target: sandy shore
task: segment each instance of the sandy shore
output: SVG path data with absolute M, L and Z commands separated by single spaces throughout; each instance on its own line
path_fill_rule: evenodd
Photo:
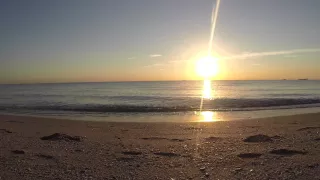
M 280 179 L 320 179 L 320 113 L 292 116 L 240 121 L 204 123 L 113 123 L 60 120 L 44 118 L 25 117 L 0 115 L 0 179 L 169 179 Z

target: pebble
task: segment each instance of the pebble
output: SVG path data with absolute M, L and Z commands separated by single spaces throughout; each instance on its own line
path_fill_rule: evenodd
M 238 172 L 242 170 L 242 168 L 236 168 L 235 171 Z
M 204 171 L 206 168 L 205 167 L 201 167 L 200 170 L 200 171 Z

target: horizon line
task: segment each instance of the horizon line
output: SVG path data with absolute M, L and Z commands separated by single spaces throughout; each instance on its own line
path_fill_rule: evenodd
M 64 82 L 46 82 L 28 83 L 0 83 L 0 85 L 26 85 L 45 84 L 67 84 L 86 83 L 117 83 L 142 82 L 169 82 L 188 81 L 203 81 L 203 79 L 198 79 L 196 80 L 141 80 L 123 81 L 82 81 Z M 306 79 L 218 79 L 216 80 L 212 79 L 211 81 L 299 81 L 304 80 Z M 307 79 L 306 80 L 313 81 L 319 81 L 320 79 Z

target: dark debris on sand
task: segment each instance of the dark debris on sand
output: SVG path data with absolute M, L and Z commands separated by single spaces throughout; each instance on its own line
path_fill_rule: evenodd
M 177 142 L 183 142 L 188 140 L 192 140 L 190 139 L 184 139 L 172 138 L 174 139 L 169 139 L 170 141 Z
M 70 136 L 65 134 L 59 133 L 54 133 L 54 134 L 47 136 L 42 137 L 39 139 L 43 140 L 56 141 L 60 140 L 69 141 L 75 141 L 79 142 L 83 140 L 83 137 L 77 136 Z
M 272 138 L 266 135 L 259 134 L 257 135 L 250 136 L 244 139 L 244 142 L 272 142 Z
M 15 154 L 25 154 L 25 151 L 21 150 L 12 150 L 11 152 Z
M 271 137 L 273 138 L 271 139 L 281 139 L 284 138 L 278 135 L 276 135 Z
M 132 157 L 119 157 L 115 159 L 118 161 L 122 161 L 129 162 L 127 161 L 132 161 L 135 159 Z
M 143 153 L 139 151 L 123 151 L 122 154 L 127 155 L 140 155 Z
M 24 123 L 24 122 L 12 120 L 9 120 L 5 122 L 16 123 Z
M 183 141 L 192 140 L 190 139 L 183 139 L 175 138 L 169 139 L 171 138 L 157 137 L 145 137 L 140 139 L 145 140 L 166 140 L 174 142 L 185 142 Z
M 282 155 L 289 156 L 299 154 L 304 155 L 308 153 L 304 151 L 293 150 L 285 149 L 277 149 L 270 151 L 271 154 Z
M 301 128 L 296 131 L 303 131 L 316 129 L 320 129 L 320 127 L 303 127 L 305 128 Z
M 207 141 L 209 141 L 214 142 L 219 140 L 222 138 L 218 137 L 211 136 L 204 139 Z
M 202 129 L 203 128 L 193 127 L 188 127 L 184 129 L 187 130 L 192 130 L 201 131 Z
M 257 158 L 261 156 L 263 154 L 257 153 L 242 153 L 237 155 L 239 156 L 237 157 L 244 158 Z
M 320 165 L 319 163 L 313 163 L 315 164 L 311 164 L 306 167 L 313 169 L 319 167 Z
M 169 152 L 157 152 L 153 154 L 155 154 L 156 155 L 163 156 L 172 157 L 176 157 L 181 155 L 175 153 Z
M 13 132 L 6 129 L 0 129 L 0 132 L 11 133 Z
M 39 154 L 35 155 L 41 158 L 48 159 L 54 159 L 54 157 L 50 155 L 42 154 Z
M 165 140 L 168 138 L 158 137 L 145 137 L 140 139 L 147 140 Z
M 84 150 L 80 149 L 75 149 L 75 152 L 84 152 Z

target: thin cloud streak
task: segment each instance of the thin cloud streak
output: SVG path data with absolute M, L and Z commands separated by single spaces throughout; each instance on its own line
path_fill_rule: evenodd
M 320 48 L 315 48 L 313 49 L 298 49 L 282 51 L 278 51 L 260 52 L 246 52 L 242 54 L 230 56 L 223 57 L 219 58 L 220 60 L 237 59 L 242 59 L 258 57 L 271 56 L 281 55 L 285 55 L 285 57 L 294 57 L 299 53 L 303 53 L 320 52 Z M 157 63 L 144 66 L 145 68 L 166 66 L 172 64 L 187 62 L 189 60 L 179 59 L 177 60 L 173 60 L 169 61 L 166 63 Z M 158 54 L 152 54 L 154 55 L 150 55 L 150 57 L 158 57 L 163 56 Z M 252 66 L 261 66 L 261 64 L 254 63 Z
M 163 55 L 159 54 L 152 54 L 148 56 L 152 58 L 160 57 Z
M 130 57 L 126 59 L 131 60 L 136 59 L 136 57 L 135 57 Z
M 238 55 L 223 57 L 219 59 L 242 59 L 258 57 L 271 56 L 282 55 L 286 55 L 302 53 L 320 52 L 320 48 L 316 48 L 314 49 L 298 49 L 283 51 L 278 51 L 264 52 L 250 53 L 246 53 Z

